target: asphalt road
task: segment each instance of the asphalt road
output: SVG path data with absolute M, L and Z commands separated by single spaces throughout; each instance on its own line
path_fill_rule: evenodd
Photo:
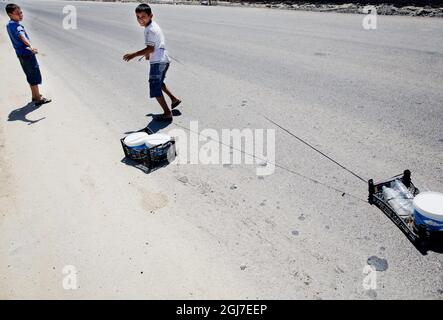
M 238 264 L 238 271 L 256 288 L 257 296 L 232 295 L 232 298 L 388 298 L 422 298 L 441 299 L 443 290 L 443 256 L 438 252 L 419 253 L 382 212 L 366 203 L 367 186 L 353 175 L 334 164 L 268 121 L 267 117 L 311 144 L 365 179 L 383 179 L 410 168 L 415 183 L 423 190 L 443 191 L 443 19 L 379 16 L 377 30 L 363 30 L 361 15 L 217 7 L 153 5 L 154 16 L 166 35 L 168 49 L 174 59 L 167 77 L 168 86 L 183 100 L 181 113 L 168 128 L 161 128 L 161 132 L 190 126 L 190 121 L 198 120 L 200 129 L 276 129 L 276 164 L 289 170 L 277 168 L 274 174 L 259 179 L 252 165 L 191 165 L 169 166 L 145 177 L 147 185 L 152 180 L 178 190 L 177 205 L 166 209 L 215 239 L 214 253 Z M 26 18 L 23 22 L 40 53 L 40 62 L 43 67 L 57 74 L 65 88 L 75 93 L 114 133 L 117 141 L 126 132 L 142 128 L 151 122 L 147 114 L 160 112 L 158 105 L 148 98 L 146 62 L 122 62 L 122 55 L 143 48 L 143 29 L 137 25 L 133 12 L 134 4 L 46 1 L 21 1 Z M 372 255 L 387 260 L 388 269 L 377 273 L 377 289 L 368 291 L 363 288 L 363 269 Z M 74 4 L 78 13 L 78 30 L 63 30 L 63 6 Z M 66 117 L 70 114 L 67 100 Z

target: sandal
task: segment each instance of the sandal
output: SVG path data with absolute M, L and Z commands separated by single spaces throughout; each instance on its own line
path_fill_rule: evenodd
M 40 100 L 34 100 L 35 105 L 39 106 L 45 104 L 49 103 L 53 100 L 51 99 L 50 99 L 42 97 Z
M 175 109 L 182 101 L 181 100 L 177 100 L 177 101 L 171 104 L 171 109 Z

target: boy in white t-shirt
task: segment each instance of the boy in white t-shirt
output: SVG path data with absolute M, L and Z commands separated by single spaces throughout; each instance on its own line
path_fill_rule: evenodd
M 174 96 L 164 83 L 165 76 L 170 64 L 170 60 L 165 45 L 165 38 L 161 29 L 157 23 L 152 20 L 153 16 L 150 6 L 146 4 L 140 4 L 135 10 L 137 20 L 142 27 L 146 27 L 144 32 L 146 48 L 136 52 L 124 55 L 123 60 L 129 61 L 138 56 L 145 56 L 146 60 L 150 60 L 149 82 L 150 94 L 150 98 L 156 98 L 165 113 L 155 118 L 156 120 L 167 121 L 172 121 L 172 113 L 167 104 L 164 98 L 162 91 L 166 93 L 171 100 L 171 109 L 173 109 L 181 103 L 181 100 Z

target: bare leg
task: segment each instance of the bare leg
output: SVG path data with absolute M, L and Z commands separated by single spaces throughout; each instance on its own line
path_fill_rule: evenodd
M 159 96 L 161 97 L 156 97 L 156 98 L 158 102 L 162 108 L 164 112 L 163 117 L 166 118 L 172 118 L 172 114 L 171 111 L 168 106 L 164 98 L 164 96 Z
M 172 103 L 174 103 L 180 100 L 172 94 L 166 86 L 167 85 L 163 84 L 162 87 L 163 92 L 165 92 L 171 100 Z
M 40 100 L 41 98 L 41 96 L 39 90 L 39 86 L 37 85 L 33 86 L 31 86 L 32 95 L 32 99 L 35 101 Z

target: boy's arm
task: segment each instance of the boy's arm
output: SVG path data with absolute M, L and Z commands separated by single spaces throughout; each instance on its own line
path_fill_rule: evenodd
M 128 61 L 129 61 L 135 58 L 135 57 L 142 56 L 148 57 L 150 53 L 151 53 L 154 51 L 154 47 L 152 46 L 147 46 L 147 47 L 139 51 L 132 53 L 131 53 L 124 55 L 123 60 Z
M 22 42 L 26 45 L 27 49 L 31 51 L 32 53 L 37 54 L 38 52 L 38 50 L 37 49 L 32 47 L 31 43 L 29 41 L 23 34 L 19 34 L 19 37 Z

